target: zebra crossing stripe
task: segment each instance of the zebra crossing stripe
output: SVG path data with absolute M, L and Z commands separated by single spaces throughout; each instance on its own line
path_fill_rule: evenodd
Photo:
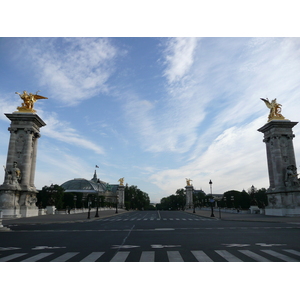
M 191 251 L 192 253 L 196 258 L 199 262 L 213 262 L 213 260 L 209 257 L 202 251 Z
M 225 250 L 215 250 L 215 252 L 219 254 L 221 256 L 226 260 L 229 262 L 242 262 L 242 260 L 241 260 L 227 251 Z
M 80 252 L 68 252 L 52 260 L 51 262 L 64 262 L 68 260 L 79 253 Z
M 28 253 L 16 253 L 5 257 L 0 258 L 0 262 L 6 262 L 25 255 Z
M 300 252 L 295 250 L 289 249 L 284 249 L 283 251 L 290 253 L 295 255 L 300 256 Z
M 54 253 L 41 253 L 36 255 L 35 255 L 24 260 L 21 261 L 23 262 L 35 262 L 43 258 L 53 254 Z
M 94 262 L 104 254 L 104 252 L 93 252 L 87 256 L 83 259 L 82 258 L 81 262 Z
M 275 261 L 281 260 L 289 262 L 295 262 L 300 260 L 298 260 L 288 256 L 272 250 L 259 250 L 278 259 Z M 272 260 L 249 250 L 237 250 L 238 252 L 259 262 L 268 262 Z M 229 262 L 237 262 L 248 261 L 242 258 L 241 259 L 232 254 L 226 250 L 213 250 L 222 257 Z M 202 262 L 214 262 L 204 251 L 200 250 L 194 250 L 190 252 L 193 254 L 197 261 Z M 19 261 L 24 262 L 37 262 L 42 259 L 46 257 L 54 254 L 54 252 L 43 252 Z M 155 262 L 155 251 L 142 251 L 139 262 Z M 131 251 L 119 251 L 112 257 L 111 262 L 125 262 Z M 168 262 L 182 262 L 184 261 L 179 251 L 167 251 Z M 82 259 L 81 262 L 93 262 L 98 260 L 106 252 L 92 252 Z M 80 252 L 66 252 L 66 253 L 50 261 L 53 262 L 64 262 L 68 260 Z M 0 258 L 0 262 L 7 262 L 29 254 L 30 253 L 16 253 Z M 281 250 L 294 255 L 300 256 L 300 252 L 295 250 L 289 249 L 283 249 Z
M 125 262 L 125 261 L 127 258 L 130 252 L 128 251 L 123 251 L 116 253 L 116 255 L 109 261 L 112 262 Z
M 153 251 L 143 251 L 140 259 L 140 262 L 154 262 L 154 260 L 155 252 Z
M 293 258 L 287 256 L 278 252 L 271 250 L 260 250 L 263 252 L 280 259 L 287 262 L 296 262 L 297 260 Z
M 269 262 L 271 261 L 266 258 L 251 251 L 247 250 L 238 250 L 238 251 L 251 258 L 255 260 L 255 261 L 262 262 Z
M 179 252 L 180 251 L 167 251 L 168 259 L 169 257 L 169 262 L 183 262 L 183 260 Z

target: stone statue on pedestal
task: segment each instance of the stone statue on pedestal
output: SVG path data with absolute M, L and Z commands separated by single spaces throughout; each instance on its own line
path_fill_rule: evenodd
M 276 102 L 276 98 L 270 102 L 268 99 L 262 99 L 270 110 L 268 122 L 262 127 L 257 130 L 263 133 L 264 137 L 263 141 L 266 145 L 267 161 L 270 185 L 267 191 L 268 201 L 268 205 L 265 209 L 265 214 L 269 215 L 286 216 L 300 216 L 300 183 L 298 177 L 296 165 L 296 161 L 293 144 L 294 135 L 292 129 L 299 122 L 292 122 L 284 118 L 281 114 L 281 105 Z
M 0 207 L 4 218 L 9 218 L 34 216 L 38 215 L 38 209 L 36 205 L 36 198 L 37 190 L 34 184 L 35 171 L 36 167 L 37 149 L 38 138 L 40 137 L 40 128 L 46 125 L 42 119 L 36 114 L 33 108 L 35 102 L 39 99 L 46 99 L 48 98 L 36 94 L 28 93 L 24 90 L 23 94 L 17 93 L 23 101 L 22 106 L 17 107 L 18 111 L 4 114 L 11 122 L 9 129 L 10 135 L 6 165 L 4 166 L 5 174 L 4 182 L 0 187 Z

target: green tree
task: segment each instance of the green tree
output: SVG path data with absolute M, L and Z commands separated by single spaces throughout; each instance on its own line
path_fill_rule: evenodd
M 62 209 L 64 205 L 63 201 L 64 189 L 60 186 L 56 184 L 54 186 L 53 184 L 50 186 L 44 186 L 41 191 L 37 194 L 37 206 L 41 208 L 44 208 L 49 205 L 53 205 L 58 209 Z
M 124 200 L 125 208 L 128 209 L 134 209 L 143 210 L 148 209 L 148 208 L 150 204 L 150 199 L 147 193 L 144 192 L 137 188 L 137 186 L 130 186 L 126 185 L 125 188 L 124 194 L 125 198 Z

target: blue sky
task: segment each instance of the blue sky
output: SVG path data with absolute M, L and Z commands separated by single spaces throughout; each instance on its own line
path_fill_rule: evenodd
M 300 38 L 263 38 L 214 37 L 194 38 L 134 37 L 109 38 L 0 38 L 0 104 L 0 159 L 5 166 L 9 136 L 9 121 L 4 114 L 14 112 L 21 101 L 16 93 L 25 90 L 34 93 L 38 90 L 48 100 L 40 100 L 34 105 L 38 115 L 48 124 L 41 129 L 41 137 L 39 141 L 35 182 L 37 189 L 52 183 L 59 184 L 74 178 L 92 178 L 96 164 L 99 179 L 113 184 L 118 182 L 118 178 L 125 177 L 125 183 L 136 186 L 148 193 L 152 202 L 159 202 L 162 197 L 167 196 L 186 185 L 185 178 L 191 178 L 195 188 L 209 192 L 209 180 L 213 180 L 213 193 L 221 193 L 233 189 L 238 190 L 247 189 L 252 185 L 260 188 L 269 186 L 265 147 L 262 134 L 256 130 L 267 122 L 268 110 L 259 97 L 277 98 L 282 107 L 282 115 L 293 121 L 299 121 L 300 101 Z M 297 164 L 299 164 L 300 138 L 300 124 L 293 129 L 295 134 L 294 145 Z

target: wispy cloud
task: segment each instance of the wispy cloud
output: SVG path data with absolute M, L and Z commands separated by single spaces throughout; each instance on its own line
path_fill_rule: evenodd
M 52 38 L 34 39 L 23 39 L 22 54 L 30 60 L 31 66 L 34 69 L 32 73 L 36 75 L 41 85 L 50 90 L 52 97 L 66 105 L 74 105 L 81 101 L 94 96 L 101 92 L 107 92 L 109 89 L 107 82 L 114 71 L 114 60 L 118 53 L 117 49 L 111 43 L 109 39 L 103 38 Z
M 68 122 L 60 120 L 55 113 L 44 115 L 43 111 L 39 111 L 41 116 L 47 125 L 42 129 L 43 135 L 60 141 L 71 145 L 90 150 L 98 154 L 105 154 L 104 149 L 93 142 L 85 138 L 81 135 L 73 128 L 71 126 Z
M 197 44 L 197 38 L 171 38 L 168 42 L 165 51 L 165 63 L 167 66 L 163 75 L 167 77 L 169 83 L 177 82 L 183 79 L 183 78 L 188 72 L 193 63 L 194 59 L 194 55 Z

